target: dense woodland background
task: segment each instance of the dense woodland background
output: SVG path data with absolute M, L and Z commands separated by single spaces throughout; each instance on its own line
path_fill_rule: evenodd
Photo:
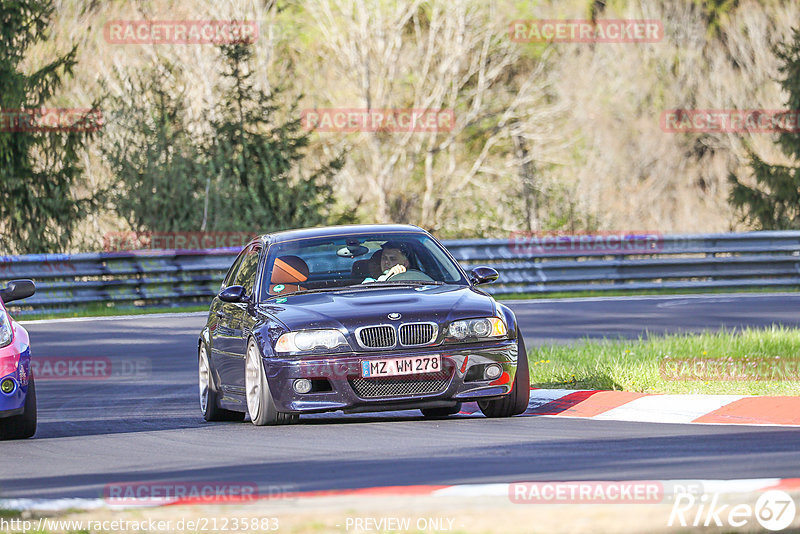
M 72 71 L 45 104 L 52 107 L 101 107 L 106 123 L 78 155 L 79 174 L 64 194 L 86 202 L 73 229 L 57 239 L 5 239 L 2 252 L 99 250 L 108 231 L 263 231 L 297 225 L 345 222 L 406 222 L 420 225 L 441 237 L 506 237 L 519 230 L 647 230 L 665 233 L 745 230 L 759 227 L 730 205 L 730 175 L 752 184 L 751 154 L 770 164 L 793 164 L 773 134 L 679 134 L 662 132 L 658 121 L 663 110 L 678 108 L 781 109 L 787 104 L 774 47 L 791 40 L 793 26 L 800 20 L 800 3 L 793 1 L 682 0 L 650 1 L 597 0 L 515 1 L 316 0 L 291 2 L 178 0 L 140 1 L 54 0 L 45 39 L 31 43 L 17 67 L 30 74 L 76 47 Z M 211 45 L 117 45 L 104 41 L 103 24 L 114 19 L 244 19 L 258 21 L 260 36 L 252 46 L 222 48 Z M 297 124 L 302 108 L 446 108 L 455 110 L 456 127 L 449 133 L 307 133 Z M 530 19 L 661 19 L 666 38 L 654 44 L 540 44 L 511 42 L 508 31 L 511 20 Z M 6 238 L 13 229 L 7 219 L 0 222 Z M 48 236 L 63 231 L 58 223 L 47 229 Z M 237 89 L 245 104 L 235 107 Z

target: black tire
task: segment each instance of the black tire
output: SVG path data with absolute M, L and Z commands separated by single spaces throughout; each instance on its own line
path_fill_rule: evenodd
M 2 419 L 0 419 L 0 439 L 7 440 L 33 438 L 37 428 L 37 405 L 34 378 L 31 374 L 29 379 L 28 388 L 25 400 L 23 413 L 18 415 Z
M 210 422 L 215 421 L 231 421 L 242 422 L 245 416 L 245 412 L 240 412 L 224 409 L 219 407 L 219 398 L 217 389 L 211 371 L 207 348 L 204 343 L 201 342 L 198 352 L 198 379 L 201 411 L 205 420 Z M 205 366 L 205 379 L 204 376 L 204 364 Z
M 299 415 L 278 411 L 270 392 L 265 370 L 261 358 L 261 353 L 252 338 L 248 343 L 246 358 L 245 379 L 245 385 L 248 411 L 252 423 L 257 426 L 295 424 L 299 419 Z
M 484 400 L 478 402 L 479 408 L 486 417 L 508 417 L 521 414 L 525 412 L 528 406 L 530 395 L 530 384 L 529 367 L 527 354 L 522 336 L 519 333 L 518 342 L 518 364 L 511 392 L 503 398 L 494 400 Z
M 445 417 L 456 414 L 460 412 L 463 404 L 459 402 L 453 407 L 427 408 L 421 409 L 422 415 L 427 418 L 438 418 Z

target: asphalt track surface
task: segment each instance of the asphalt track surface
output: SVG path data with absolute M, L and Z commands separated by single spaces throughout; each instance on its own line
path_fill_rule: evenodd
M 769 427 L 655 424 L 528 416 L 496 421 L 479 417 L 456 417 L 439 421 L 423 420 L 417 411 L 346 415 L 339 413 L 303 417 L 298 425 L 283 427 L 255 427 L 249 423 L 204 423 L 199 412 L 196 381 L 196 339 L 205 318 L 202 314 L 31 323 L 26 325 L 31 335 L 34 357 L 107 357 L 124 376 L 100 380 L 38 381 L 39 427 L 35 439 L 0 443 L 0 498 L 102 497 L 105 485 L 137 481 L 258 483 L 260 493 L 354 488 L 393 485 L 485 483 L 535 480 L 727 479 L 731 478 L 800 477 L 800 429 Z M 574 301 L 511 301 L 529 345 L 547 342 L 566 342 L 583 337 L 636 337 L 642 334 L 778 324 L 800 326 L 800 294 L 593 299 Z

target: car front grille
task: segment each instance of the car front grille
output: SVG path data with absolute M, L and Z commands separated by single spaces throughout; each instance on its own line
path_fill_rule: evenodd
M 436 394 L 443 392 L 449 384 L 451 379 L 451 373 L 448 369 L 440 372 L 413 378 L 396 377 L 388 378 L 352 378 L 348 381 L 358 397 L 367 399 L 374 398 L 415 396 Z
M 434 341 L 436 334 L 437 327 L 432 323 L 408 323 L 401 325 L 399 330 L 400 336 L 400 343 L 405 346 L 424 345 Z
M 387 325 L 381 326 L 374 326 L 362 328 L 358 333 L 359 341 L 364 347 L 373 348 L 390 348 L 396 346 L 396 335 L 394 327 Z

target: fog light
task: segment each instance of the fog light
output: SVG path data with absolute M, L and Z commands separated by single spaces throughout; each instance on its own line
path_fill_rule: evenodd
M 6 394 L 9 394 L 13 392 L 15 388 L 15 382 L 11 379 L 4 379 L 0 384 L 0 391 Z
M 311 381 L 307 379 L 298 379 L 294 381 L 293 386 L 294 391 L 299 394 L 303 394 L 307 393 L 311 391 L 312 387 Z
M 498 378 L 502 373 L 502 367 L 498 364 L 492 364 L 485 367 L 484 372 L 484 379 L 490 380 Z

